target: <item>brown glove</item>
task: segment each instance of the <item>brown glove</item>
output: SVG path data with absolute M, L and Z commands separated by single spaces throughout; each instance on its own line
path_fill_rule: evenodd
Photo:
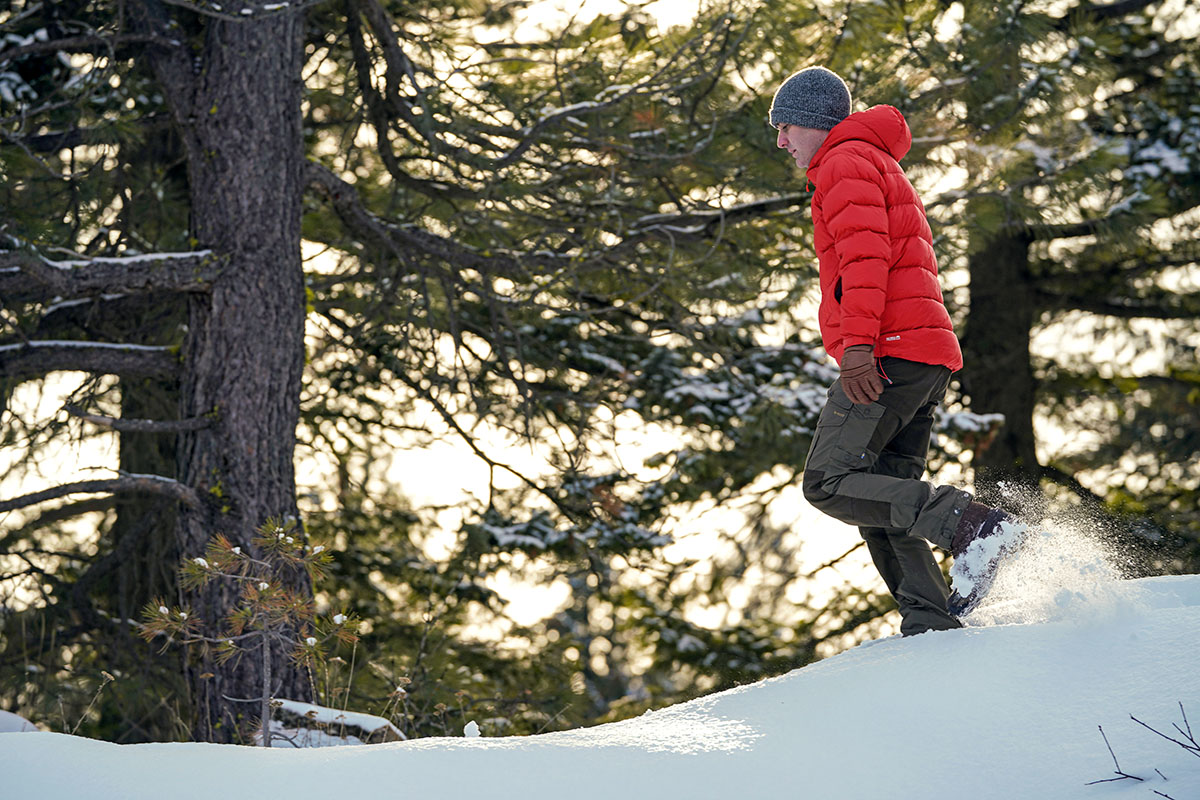
M 883 390 L 883 383 L 876 369 L 874 357 L 874 348 L 870 345 L 857 345 L 846 348 L 842 356 L 840 381 L 844 392 L 854 404 L 868 404 L 878 400 Z

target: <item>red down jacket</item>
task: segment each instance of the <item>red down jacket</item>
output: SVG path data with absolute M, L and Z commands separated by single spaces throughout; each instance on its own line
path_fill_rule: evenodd
M 839 362 L 846 346 L 873 344 L 876 357 L 893 356 L 917 362 L 944 365 L 956 372 L 963 365 L 961 351 L 942 297 L 931 232 L 922 203 L 898 162 L 910 150 L 912 134 L 900 110 L 883 104 L 851 115 L 834 127 L 808 165 L 807 176 L 815 188 L 812 203 L 816 250 L 819 256 L 821 299 L 818 316 L 825 350 Z

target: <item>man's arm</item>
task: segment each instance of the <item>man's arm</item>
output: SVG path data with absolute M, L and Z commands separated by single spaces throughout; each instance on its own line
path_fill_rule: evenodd
M 885 202 L 883 176 L 871 162 L 851 154 L 830 154 L 822 178 L 830 187 L 823 194 L 824 219 L 840 265 L 841 289 L 841 329 L 845 347 L 876 344 L 885 302 L 891 251 L 887 210 Z
M 841 378 L 843 389 L 852 402 L 864 404 L 876 401 L 884 389 L 874 364 L 874 346 L 878 336 L 886 295 L 891 248 L 882 174 L 869 161 L 850 154 L 836 154 L 828 159 L 823 177 L 830 187 L 823 196 L 824 217 L 840 266 L 841 294 L 841 328 L 844 346 Z

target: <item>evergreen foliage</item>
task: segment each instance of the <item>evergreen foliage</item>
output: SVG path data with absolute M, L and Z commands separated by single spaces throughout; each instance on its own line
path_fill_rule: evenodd
M 815 274 L 803 188 L 764 124 L 771 89 L 795 68 L 821 62 L 847 76 L 858 107 L 889 101 L 907 114 L 916 138 L 906 166 L 927 199 L 951 302 L 970 356 L 961 401 L 945 419 L 931 466 L 949 473 L 1007 463 L 1159 531 L 1196 537 L 1195 351 L 1196 61 L 1170 3 L 1108 13 L 1089 4 L 935 2 L 706 4 L 694 24 L 662 31 L 637 7 L 540 31 L 523 25 L 519 3 L 305 3 L 304 152 L 307 330 L 299 435 L 302 457 L 322 469 L 300 492 L 307 536 L 336 543 L 334 585 L 314 598 L 365 620 L 353 667 L 329 667 L 363 710 L 391 709 L 408 736 L 461 730 L 459 716 L 491 710 L 492 732 L 535 732 L 612 718 L 795 666 L 879 629 L 892 600 L 850 585 L 817 590 L 830 569 L 796 574 L 805 536 L 780 519 L 780 498 L 794 497 L 810 430 L 834 372 L 824 361 L 807 304 Z M 138 0 L 153 25 L 131 25 L 112 3 L 29 4 L 0 17 L 0 233 L 7 238 L 0 270 L 0 389 L 27 411 L 31 374 L 12 356 L 29 340 L 102 340 L 186 351 L 184 321 L 215 279 L 198 265 L 192 292 L 90 292 L 61 302 L 29 273 L 31 260 L 194 251 L 187 121 L 173 119 L 147 49 L 198 51 L 211 26 L 296 12 L 251 2 L 239 16 L 204 2 Z M 187 556 L 174 534 L 177 497 L 121 494 L 24 515 L 0 535 L 6 589 L 0 697 L 25 709 L 86 705 L 97 669 L 146 676 L 149 692 L 120 679 L 101 696 L 93 732 L 113 740 L 182 736 L 190 710 L 162 699 L 178 695 L 180 666 L 128 645 L 132 611 L 179 590 L 167 565 Z M 388 458 L 394 448 L 437 450 L 444 440 L 464 445 L 490 476 L 448 538 L 438 509 L 415 507 Z M 67 401 L 112 419 L 178 420 L 187 390 L 173 376 L 128 374 L 82 380 Z M 112 436 L 62 414 L 7 411 L 3 435 L 13 479 L 67 441 Z M 1133 356 L 1105 359 L 1030 346 L 1062 331 L 1062 320 L 1087 319 L 1088 333 L 1141 355 L 1166 340 L 1164 365 L 1135 373 Z M 534 624 L 515 624 L 495 585 L 508 575 L 563 589 L 561 610 Z M 180 435 L 120 432 L 120 468 L 172 478 Z M 708 508 L 736 511 L 712 558 L 700 566 L 663 548 Z M 193 489 L 205 503 L 236 514 L 232 486 L 207 478 Z M 1034 437 L 1034 412 L 1071 434 L 1062 447 Z M 1132 318 L 1170 320 L 1158 338 L 1133 336 Z M 694 615 L 738 600 L 717 630 Z M 645 432 L 638 464 L 621 460 L 634 431 Z M 514 442 L 540 454 L 536 464 L 516 461 Z M 1085 427 L 1101 444 L 1072 451 Z M 998 437 L 991 411 L 1009 417 Z
M 204 555 L 183 561 L 179 573 L 182 588 L 198 589 L 214 581 L 229 581 L 237 588 L 238 600 L 218 630 L 206 630 L 203 617 L 185 608 L 167 606 L 162 598 L 151 602 L 142 611 L 141 636 L 148 641 L 164 637 L 163 647 L 196 645 L 202 652 L 214 651 L 218 664 L 241 658 L 259 659 L 264 665 L 259 696 L 234 700 L 257 705 L 258 718 L 249 720 L 253 727 L 239 732 L 241 741 L 252 741 L 255 730 L 263 746 L 270 747 L 274 738 L 270 724 L 275 689 L 271 666 L 281 654 L 304 666 L 310 673 L 327 658 L 327 647 L 355 643 L 358 620 L 340 613 L 319 617 L 311 599 L 292 590 L 287 578 L 293 571 L 303 570 L 314 584 L 320 580 L 333 557 L 323 544 L 305 544 L 295 523 L 270 520 L 261 527 L 253 543 L 260 555 L 256 557 L 219 535 L 210 542 Z M 232 722 L 244 719 L 237 715 Z

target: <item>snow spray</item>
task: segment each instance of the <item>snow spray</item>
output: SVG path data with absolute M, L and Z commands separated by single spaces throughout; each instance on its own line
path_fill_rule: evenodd
M 1021 520 L 1030 526 L 1027 538 L 1020 550 L 1002 564 L 992 588 L 979 607 L 963 621 L 970 626 L 1033 623 L 1066 620 L 1085 622 L 1111 618 L 1138 609 L 1143 605 L 1134 586 L 1125 581 L 1124 559 L 1113 544 L 1114 537 L 1106 534 L 1105 521 L 1081 508 L 1048 511 L 1045 497 L 1003 483 L 1000 489 L 1009 506 L 1021 509 Z

